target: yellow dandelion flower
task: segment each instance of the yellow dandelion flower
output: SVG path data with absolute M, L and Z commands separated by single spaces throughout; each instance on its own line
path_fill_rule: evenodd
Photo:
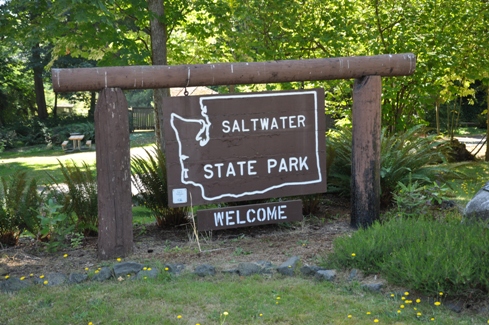
M 66 258 L 68 257 L 68 254 L 64 254 L 63 257 Z
M 418 309 L 415 307 L 412 309 L 416 311 Z
M 412 300 L 405 300 L 406 305 L 407 304 L 411 304 L 412 302 Z
M 400 308 L 403 309 L 406 307 L 404 305 L 400 305 Z
M 352 253 L 351 256 L 354 257 L 357 255 L 354 253 Z
M 149 266 L 149 268 L 147 268 L 147 271 L 151 271 L 152 270 Z
M 90 269 L 87 267 L 85 267 L 85 271 L 88 271 Z
M 437 301 L 433 304 L 436 306 L 440 306 L 441 304 L 441 302 Z
M 417 316 L 419 317 L 423 315 L 422 314 L 421 312 L 417 312 Z
M 443 292 L 439 292 L 439 295 L 442 296 L 443 296 L 444 293 Z
M 93 325 L 93 322 L 89 322 L 88 325 Z
M 95 272 L 93 273 L 98 274 L 99 272 L 99 270 L 95 270 Z
M 179 315 L 178 314 L 177 319 L 181 319 L 182 317 L 183 316 Z
M 224 311 L 223 314 L 224 316 L 228 316 L 228 312 L 226 311 Z
M 407 296 L 409 295 L 409 292 L 405 291 L 407 292 L 404 292 L 404 295 Z
M 146 280 L 147 280 L 147 276 L 144 276 L 143 279 Z
M 279 300 L 282 298 L 279 296 L 277 296 L 276 299 Z
M 21 277 L 20 278 L 21 281 L 25 280 L 25 276 L 23 276 Z
M 350 314 L 346 317 L 351 318 L 352 318 L 352 315 Z
M 43 279 L 44 277 L 44 275 L 40 275 L 40 277 L 38 278 Z
M 395 295 L 393 293 L 389 296 L 394 297 L 395 297 Z
M 264 315 L 261 313 L 260 312 L 259 317 L 262 317 Z
M 422 301 L 419 299 L 420 298 L 416 299 L 416 303 L 420 303 Z
M 401 310 L 397 310 L 397 313 L 401 313 Z
M 403 300 L 407 299 L 403 296 L 403 297 L 400 298 Z
M 147 267 L 143 267 L 143 271 L 146 271 L 147 269 Z
M 49 284 L 48 283 L 48 281 L 46 280 L 42 283 L 45 285 Z
M 122 259 L 120 258 L 115 259 L 118 261 L 116 262 L 121 262 Z
M 5 279 L 8 279 L 10 276 L 9 275 L 5 275 Z
M 372 313 L 369 311 L 367 311 L 366 314 L 369 315 Z
M 434 321 L 435 321 L 435 318 L 433 317 L 429 320 Z
M 378 319 L 374 319 L 374 323 L 378 323 L 380 321 Z
M 32 277 L 35 275 L 32 273 L 31 272 L 29 276 Z
M 170 269 L 167 267 L 166 266 L 164 270 L 167 271 Z

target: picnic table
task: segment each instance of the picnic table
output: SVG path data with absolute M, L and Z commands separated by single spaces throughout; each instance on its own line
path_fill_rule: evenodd
M 75 150 L 77 149 L 81 151 L 81 141 L 83 140 L 84 136 L 85 135 L 79 135 L 73 134 L 67 139 L 73 141 L 73 149 L 71 150 Z

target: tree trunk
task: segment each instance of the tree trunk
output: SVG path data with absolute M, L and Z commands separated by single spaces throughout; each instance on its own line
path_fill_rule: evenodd
M 489 161 L 489 121 L 489 87 L 488 85 L 486 94 L 487 108 L 487 118 L 486 123 L 487 121 L 486 132 L 486 146 L 485 161 Z
M 151 32 L 152 65 L 167 65 L 167 35 L 166 24 L 164 23 L 165 11 L 163 1 L 159 0 L 148 0 L 148 9 L 153 15 L 150 22 Z M 164 139 L 162 126 L 160 124 L 159 112 L 163 107 L 163 97 L 169 97 L 169 89 L 160 89 L 162 88 L 153 90 L 155 117 L 155 126 L 156 144 L 162 148 L 163 152 L 165 151 Z
M 437 135 L 440 135 L 440 126 L 439 109 L 439 100 L 438 97 L 435 101 L 435 105 L 436 123 Z
M 42 73 L 43 75 L 43 68 L 42 61 L 40 53 L 40 47 L 37 43 L 32 50 L 32 61 L 34 64 L 33 73 L 34 71 L 34 80 L 35 90 L 37 109 L 39 119 L 43 120 L 48 118 L 45 96 L 44 91 L 43 78 Z

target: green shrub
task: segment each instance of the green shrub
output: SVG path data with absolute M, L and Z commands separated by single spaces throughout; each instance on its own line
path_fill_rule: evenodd
M 166 171 L 166 161 L 165 156 L 161 149 L 154 145 L 152 154 L 144 148 L 147 155 L 146 159 L 139 156 L 131 157 L 131 163 L 132 181 L 139 193 L 140 199 L 140 203 L 151 210 L 156 220 L 157 225 L 162 228 L 179 225 L 188 222 L 187 217 L 188 208 L 184 207 L 180 208 L 168 208 L 167 178 Z
M 392 193 L 400 182 L 407 185 L 410 177 L 420 185 L 431 184 L 435 181 L 447 182 L 447 180 L 460 177 L 459 173 L 455 172 L 451 165 L 446 164 L 448 154 L 450 149 L 449 142 L 438 138 L 434 135 L 427 135 L 423 125 L 418 125 L 401 134 L 387 135 L 385 127 L 381 133 L 381 166 L 380 170 L 381 194 L 381 204 L 386 207 L 392 203 Z M 343 126 L 335 130 L 328 131 L 327 144 L 332 147 L 335 155 L 328 177 L 329 191 L 350 194 L 351 166 L 352 134 L 351 127 Z
M 72 234 L 75 227 L 73 220 L 70 219 L 68 214 L 61 212 L 63 207 L 62 205 L 55 203 L 54 199 L 49 199 L 45 205 L 40 210 L 38 217 L 40 221 L 40 233 L 45 242 L 47 250 L 51 252 L 54 252 L 61 248 L 67 247 L 66 242 L 68 235 Z
M 76 217 L 76 230 L 86 235 L 95 235 L 98 231 L 98 212 L 97 189 L 97 181 L 91 168 L 86 162 L 82 162 L 82 166 L 78 166 L 73 160 L 69 163 L 65 165 L 58 160 L 63 176 L 63 181 L 67 187 L 67 192 L 63 190 L 63 186 L 52 177 L 53 182 L 52 191 L 58 202 L 62 203 L 63 207 L 61 212 L 68 214 L 74 213 Z
M 35 179 L 32 179 L 29 184 L 26 176 L 26 172 L 17 172 L 11 177 L 7 178 L 1 177 L 2 189 L 0 192 L 0 243 L 11 246 L 16 245 L 20 234 L 25 230 L 29 230 L 32 234 L 37 235 L 39 228 L 39 222 L 37 218 L 37 209 L 40 204 L 41 200 L 40 196 L 37 191 L 37 185 Z
M 415 219 L 411 218 L 396 218 L 383 223 L 376 222 L 370 228 L 358 230 L 349 237 L 340 237 L 334 241 L 334 252 L 328 258 L 328 263 L 345 268 L 357 268 L 369 273 L 381 273 L 393 284 L 401 285 L 428 295 L 433 295 L 441 291 L 453 296 L 472 296 L 489 293 L 489 260 L 486 256 L 489 252 L 489 230 L 486 224 L 467 225 L 461 223 L 459 218 L 447 218 L 442 221 L 435 221 L 424 218 Z

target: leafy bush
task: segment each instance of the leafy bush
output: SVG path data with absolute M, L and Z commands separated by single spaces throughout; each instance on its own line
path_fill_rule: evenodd
M 76 216 L 76 230 L 86 235 L 95 235 L 98 231 L 98 212 L 97 189 L 97 182 L 91 167 L 86 162 L 82 162 L 82 166 L 78 166 L 72 159 L 71 164 L 62 165 L 64 164 L 58 160 L 63 176 L 64 182 L 67 187 L 67 191 L 52 177 L 53 183 L 56 186 L 51 186 L 54 194 L 58 202 L 62 202 L 63 208 L 60 212 L 68 214 L 74 213 Z
M 180 208 L 169 208 L 168 205 L 167 179 L 166 174 L 166 160 L 164 154 L 160 148 L 154 146 L 152 155 L 148 150 L 144 149 L 147 155 L 146 159 L 139 156 L 131 158 L 131 163 L 132 181 L 139 193 L 141 204 L 150 209 L 154 215 L 157 225 L 162 228 L 179 225 L 187 222 L 187 216 L 188 208 L 184 207 Z
M 409 218 L 396 218 L 383 223 L 376 222 L 370 228 L 358 230 L 349 237 L 339 237 L 334 242 L 334 252 L 328 258 L 328 263 L 345 268 L 357 268 L 369 273 L 381 273 L 386 276 L 389 282 L 416 290 L 428 295 L 433 295 L 441 291 L 455 296 L 466 296 L 489 292 L 489 260 L 486 256 L 489 252 L 489 230 L 486 224 L 465 225 L 460 223 L 460 218 L 447 218 L 442 221 L 435 221 L 424 218 L 417 219 Z
M 385 127 L 381 133 L 381 167 L 380 171 L 381 193 L 381 205 L 386 206 L 392 203 L 392 193 L 400 182 L 406 184 L 410 177 L 420 185 L 431 184 L 435 181 L 445 182 L 450 179 L 459 178 L 460 174 L 454 171 L 451 165 L 446 164 L 450 148 L 449 141 L 442 140 L 433 135 L 427 135 L 423 125 L 418 125 L 400 134 L 387 135 Z M 351 127 L 342 127 L 328 133 L 327 144 L 332 147 L 335 155 L 328 177 L 329 191 L 345 194 L 350 193 L 351 165 L 352 135 Z
M 26 172 L 16 172 L 12 177 L 8 178 L 1 177 L 2 189 L 0 192 L 0 243 L 11 246 L 16 245 L 20 235 L 24 230 L 28 230 L 36 236 L 39 229 L 39 222 L 37 218 L 37 208 L 40 204 L 41 200 L 40 196 L 37 191 L 37 185 L 34 178 L 28 185 Z
M 54 199 L 50 199 L 45 206 L 40 209 L 40 213 L 38 217 L 40 221 L 40 233 L 42 238 L 46 239 L 46 246 L 48 251 L 53 252 L 57 251 L 59 248 L 63 248 L 67 246 L 65 242 L 68 235 L 72 233 L 75 227 L 73 222 L 66 213 L 60 212 L 64 206 L 55 203 Z

